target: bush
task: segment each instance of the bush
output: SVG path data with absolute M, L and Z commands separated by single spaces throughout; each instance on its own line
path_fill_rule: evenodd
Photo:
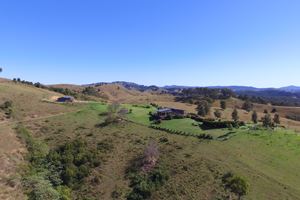
M 200 134 L 198 137 L 199 139 L 212 140 L 213 138 L 211 135 L 207 134 Z
M 53 187 L 49 180 L 45 180 L 42 176 L 34 175 L 33 175 L 26 178 L 26 184 L 24 184 L 24 186 L 27 190 L 28 196 L 30 200 L 60 200 L 60 195 Z
M 161 167 L 157 166 L 156 168 L 147 174 L 139 172 L 135 172 L 130 174 L 129 176 L 130 182 L 130 186 L 133 190 L 128 194 L 127 199 L 130 200 L 142 200 L 147 199 L 151 197 L 151 193 L 156 190 L 160 187 L 167 181 L 169 177 L 166 171 L 166 170 Z
M 97 167 L 99 163 L 100 158 L 96 149 L 89 149 L 86 142 L 79 139 L 69 142 L 57 149 L 51 151 L 47 157 L 48 162 L 55 166 L 57 170 L 61 170 L 61 178 L 64 184 L 72 188 L 80 184 L 81 181 L 90 174 L 92 168 Z M 98 150 L 103 148 L 103 144 L 98 146 Z
M 13 104 L 12 101 L 5 101 L 1 106 L 0 104 L 0 109 L 1 109 L 6 113 L 4 114 L 8 117 L 6 118 L 11 118 L 13 113 L 13 109 L 12 108 Z
M 229 172 L 223 176 L 222 181 L 224 184 L 226 189 L 227 189 L 236 194 L 239 198 L 240 199 L 242 195 L 243 196 L 247 194 L 249 189 L 249 185 L 245 179 L 239 176 L 234 175 L 233 173 Z

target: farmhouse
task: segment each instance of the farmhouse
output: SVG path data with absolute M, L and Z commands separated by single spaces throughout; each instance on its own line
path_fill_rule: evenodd
M 62 96 L 64 97 L 60 97 L 55 101 L 60 102 L 74 102 L 74 98 L 70 96 Z
M 185 115 L 185 111 L 180 109 L 170 108 L 161 108 L 163 109 L 158 109 L 157 111 L 157 115 L 162 119 L 169 117 L 179 116 L 181 117 Z

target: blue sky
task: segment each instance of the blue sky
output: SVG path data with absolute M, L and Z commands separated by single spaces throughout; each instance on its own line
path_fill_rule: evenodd
M 87 0 L 83 1 L 53 0 L 20 1 L 8 0 L 0 0 L 0 64 L 4 69 L 2 76 L 10 78 L 19 77 L 23 79 L 45 83 L 85 83 L 121 80 L 130 81 L 148 85 L 154 84 L 159 85 L 195 85 L 199 86 L 218 85 L 250 85 L 260 87 L 276 87 L 288 85 L 300 85 L 300 0 L 189 0 Z

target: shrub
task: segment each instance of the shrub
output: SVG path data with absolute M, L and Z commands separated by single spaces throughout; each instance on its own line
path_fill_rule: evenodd
M 130 174 L 129 176 L 130 182 L 130 186 L 133 190 L 128 194 L 127 199 L 130 200 L 142 200 L 147 199 L 151 197 L 151 193 L 156 190 L 160 187 L 167 181 L 169 177 L 166 170 L 161 167 L 157 166 L 157 167 L 147 174 L 139 172 L 135 172 Z
M 53 187 L 49 180 L 44 179 L 42 176 L 34 175 L 27 177 L 24 186 L 27 191 L 29 199 L 32 200 L 60 200 L 60 195 Z
M 11 118 L 13 113 L 13 109 L 12 108 L 13 104 L 12 101 L 5 101 L 1 106 L 0 104 L 0 109 L 1 109 L 6 113 L 4 114 L 8 117 L 6 118 Z
M 211 135 L 207 134 L 202 134 L 198 135 L 198 138 L 201 139 L 212 140 L 213 138 Z
M 86 177 L 90 174 L 92 168 L 97 167 L 99 163 L 100 158 L 97 151 L 94 149 L 89 149 L 86 142 L 78 139 L 74 140 L 66 143 L 66 144 L 55 150 L 52 150 L 47 157 L 48 162 L 55 166 L 57 171 L 61 170 L 61 178 L 64 184 L 72 188 L 79 184 Z M 103 148 L 102 144 L 100 148 Z
M 233 173 L 229 172 L 223 176 L 222 181 L 224 184 L 226 189 L 227 189 L 236 194 L 239 198 L 239 199 L 243 196 L 247 194 L 249 189 L 249 185 L 245 179 L 239 176 L 234 175 Z

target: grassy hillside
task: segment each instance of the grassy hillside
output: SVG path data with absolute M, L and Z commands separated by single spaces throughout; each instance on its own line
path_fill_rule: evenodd
M 50 199 L 63 195 L 72 199 L 128 199 L 128 195 L 138 191 L 133 181 L 136 181 L 144 187 L 142 191 L 150 191 L 151 179 L 132 175 L 135 164 L 142 156 L 149 143 L 153 142 L 158 145 L 159 157 L 155 176 L 159 184 L 151 189 L 151 199 L 208 199 L 237 199 L 236 195 L 225 188 L 222 177 L 229 172 L 244 178 L 249 185 L 249 192 L 243 199 L 300 199 L 300 178 L 296 171 L 300 167 L 299 154 L 300 138 L 298 134 L 288 129 L 256 129 L 250 124 L 245 127 L 231 130 L 225 129 L 201 130 L 196 122 L 190 119 L 176 119 L 165 121 L 156 126 L 168 129 L 193 133 L 192 137 L 151 129 L 148 112 L 154 112 L 155 108 L 144 103 L 139 105 L 123 104 L 121 106 L 131 111 L 123 117 L 128 120 L 123 120 L 110 124 L 105 124 L 108 105 L 104 103 L 72 104 L 58 104 L 43 102 L 42 98 L 49 98 L 59 94 L 32 87 L 5 81 L 0 83 L 0 98 L 3 102 L 11 99 L 13 103 L 13 115 L 11 119 L 6 119 L 0 123 L 1 145 L 0 157 L 5 161 L 1 163 L 0 198 L 5 199 L 24 199 L 24 195 L 33 193 L 30 185 L 41 186 L 34 189 L 35 196 L 42 191 L 53 195 Z M 64 164 L 62 169 L 64 173 L 65 168 L 71 169 L 75 172 L 67 175 L 73 178 L 72 182 L 57 170 L 54 163 L 66 162 L 65 156 L 69 156 L 76 141 L 83 142 L 74 155 L 67 162 L 74 162 L 69 166 Z M 210 140 L 196 138 L 201 134 L 207 134 L 214 137 Z M 60 157 L 56 154 L 64 148 L 70 150 Z M 232 109 L 229 101 L 228 108 L 223 112 L 229 115 Z M 236 105 L 234 99 L 230 99 L 232 105 Z M 248 117 L 248 112 L 240 117 Z M 56 186 L 52 180 L 58 181 Z M 54 159 L 59 162 L 50 161 Z M 213 105 L 217 108 L 218 104 Z M 190 106 L 186 104 L 179 105 Z
M 59 96 L 60 94 L 41 89 L 35 87 L 22 84 L 17 84 L 5 79 L 0 79 L 0 103 L 1 107 L 6 102 L 10 102 L 8 108 L 1 108 L 0 111 L 0 156 L 1 160 L 0 169 L 0 199 L 23 200 L 25 197 L 22 191 L 20 174 L 21 172 L 20 167 L 25 164 L 24 160 L 26 152 L 25 144 L 17 137 L 14 129 L 17 122 L 21 122 L 28 123 L 28 121 L 33 121 L 37 119 L 47 118 L 53 116 L 57 116 L 66 113 L 76 111 L 81 106 L 71 106 L 44 102 L 43 99 L 49 99 L 54 96 Z
M 292 172 L 300 167 L 298 146 L 300 145 L 300 138 L 294 132 L 280 129 L 275 131 L 242 129 L 234 130 L 226 140 L 217 139 L 223 135 L 228 135 L 229 130 L 211 130 L 211 134 L 215 134 L 215 139 L 210 141 L 203 140 L 193 137 L 181 136 L 151 129 L 146 126 L 146 117 L 149 110 L 148 108 L 134 107 L 132 112 L 128 117 L 134 121 L 145 125 L 140 125 L 124 121 L 117 124 L 113 124 L 102 127 L 96 125 L 103 122 L 105 117 L 99 114 L 105 112 L 106 105 L 100 104 L 90 104 L 81 111 L 43 120 L 27 123 L 26 127 L 32 132 L 33 136 L 45 142 L 51 148 L 55 148 L 75 138 L 85 138 L 90 146 L 94 146 L 98 144 L 109 146 L 110 150 L 106 151 L 102 154 L 103 159 L 100 166 L 93 171 L 90 177 L 85 179 L 82 187 L 75 191 L 76 197 L 89 196 L 98 199 L 112 199 L 112 194 L 118 195 L 118 199 L 125 199 L 131 189 L 126 178 L 126 171 L 133 161 L 142 154 L 145 147 L 151 139 L 158 143 L 161 156 L 160 161 L 165 166 L 170 176 L 165 184 L 152 193 L 152 199 L 225 199 L 230 193 L 224 189 L 222 182 L 222 176 L 229 171 L 244 177 L 250 183 L 250 192 L 244 199 L 298 199 L 300 195 L 300 184 L 298 175 Z M 181 121 L 175 120 L 162 122 L 161 126 L 165 126 L 173 129 L 204 132 L 191 125 L 192 121 L 185 119 Z M 95 177 L 99 178 L 99 183 L 92 182 Z
M 61 96 L 61 94 L 42 89 L 37 88 L 32 86 L 10 82 L 2 82 L 0 85 L 0 104 L 2 104 L 6 101 L 12 101 L 12 118 L 17 120 L 21 120 L 35 118 L 40 117 L 44 115 L 58 114 L 64 112 L 74 110 L 74 107 L 63 105 L 56 104 L 52 104 L 42 101 L 46 99 L 51 99 L 51 97 L 56 96 Z

